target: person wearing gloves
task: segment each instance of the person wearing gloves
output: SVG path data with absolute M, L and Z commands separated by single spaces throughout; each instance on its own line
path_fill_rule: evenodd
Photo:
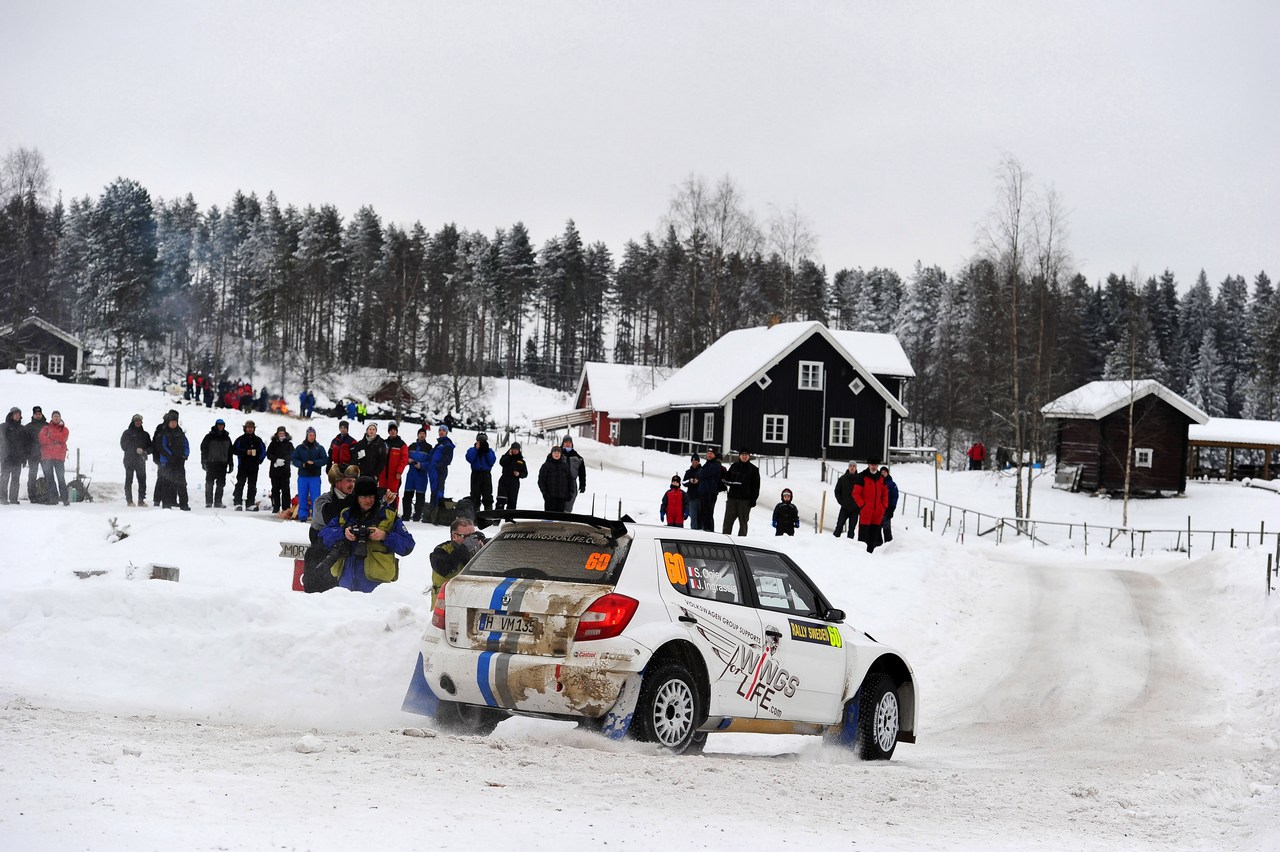
M 200 447 L 201 466 L 205 473 L 205 488 L 206 508 L 226 508 L 222 501 L 227 475 L 233 470 L 234 462 L 231 439 L 225 428 L 225 420 L 218 418 L 208 434 L 203 438 Z
M 563 456 L 562 446 L 553 446 L 539 471 L 538 484 L 544 499 L 544 512 L 567 512 L 565 505 L 570 496 L 577 493 L 576 486 L 570 466 Z
M 489 446 L 487 433 L 478 432 L 474 446 L 468 449 L 465 457 L 471 468 L 471 488 L 470 495 L 472 503 L 476 510 L 490 511 L 493 506 L 493 492 L 492 469 L 497 460 L 494 450 Z
M 517 508 L 521 480 L 529 477 L 528 468 L 519 442 L 512 442 L 511 446 L 498 462 L 502 472 L 499 477 L 496 501 L 496 508 L 500 511 L 504 509 L 513 510 Z
M 679 475 L 673 475 L 668 490 L 664 494 L 660 504 L 660 519 L 664 521 L 667 526 L 682 527 L 689 514 L 686 507 L 686 496 L 681 487 L 682 482 Z
M 244 425 L 242 435 L 237 438 L 232 447 L 233 453 L 238 460 L 238 471 L 233 493 L 233 504 L 236 511 L 258 511 L 257 498 L 257 484 L 259 468 L 266 455 L 266 447 L 262 440 L 256 436 L 256 423 L 252 420 L 247 420 Z
M 439 590 L 448 580 L 460 573 L 470 559 L 487 541 L 484 535 L 476 527 L 474 522 L 468 518 L 457 518 L 450 524 L 450 539 L 437 546 L 430 555 L 430 562 L 432 570 L 432 584 L 429 590 L 431 595 L 431 606 L 433 610 Z
M 408 463 L 408 444 L 399 436 L 397 423 L 393 422 L 388 425 L 388 436 L 385 441 L 385 460 L 381 471 L 377 478 L 379 487 L 385 490 L 388 504 L 395 508 L 399 506 L 399 493 L 403 473 Z
M 130 424 L 122 434 L 120 440 L 125 470 L 125 492 L 127 503 L 130 507 L 136 506 L 147 507 L 146 467 L 146 461 L 152 450 L 152 437 L 144 428 L 142 415 L 136 413 L 131 420 Z M 135 476 L 137 483 L 137 501 L 133 500 Z
M 792 491 L 788 488 L 781 491 L 781 501 L 775 506 L 772 519 L 772 525 L 775 529 L 775 537 L 783 535 L 794 536 L 794 532 L 800 525 L 798 510 L 792 501 L 793 495 Z
M 731 465 L 724 475 L 722 482 L 727 488 L 726 510 L 722 530 L 723 534 L 730 535 L 734 520 L 738 521 L 738 536 L 747 536 L 749 512 L 758 500 L 760 488 L 759 470 L 750 460 L 750 451 L 741 448 L 738 453 L 739 459 Z
M 577 495 L 585 492 L 586 484 L 586 469 L 585 460 L 574 448 L 572 436 L 565 435 L 561 444 L 562 455 L 569 467 L 572 475 L 576 482 L 575 486 L 566 500 L 563 511 L 572 513 Z
M 428 470 L 433 446 L 427 439 L 427 427 L 418 428 L 416 439 L 407 449 L 408 455 L 407 474 L 405 479 L 404 512 L 404 519 L 415 522 L 425 522 L 427 510 L 427 492 L 429 488 Z
M 448 474 L 448 469 L 453 460 L 455 445 L 449 437 L 450 428 L 442 423 L 437 429 L 438 437 L 436 445 L 432 452 L 428 473 L 431 490 L 430 521 L 435 524 L 441 504 L 445 497 L 445 486 Z
M 860 508 L 858 539 L 867 545 L 867 553 L 872 553 L 877 547 L 883 544 L 881 525 L 888 507 L 888 489 L 879 470 L 879 458 L 868 458 L 866 469 L 860 476 L 854 487 L 854 498 Z
M 39 433 L 39 444 L 41 451 L 42 466 L 50 499 L 60 502 L 65 506 L 69 504 L 69 495 L 65 479 L 65 464 L 69 431 L 60 416 L 60 412 L 55 410 L 46 424 Z
M 321 530 L 320 539 L 324 545 L 332 549 L 326 562 L 331 562 L 330 574 L 338 579 L 338 585 L 351 591 L 371 592 L 380 584 L 398 580 L 398 557 L 408 556 L 416 544 L 396 512 L 379 500 L 377 481 L 371 477 L 361 476 L 356 480 L 352 494 L 352 504 L 345 508 Z
M 312 427 L 308 427 L 305 440 L 294 449 L 291 462 L 298 472 L 298 494 L 297 521 L 308 521 L 313 503 L 321 495 L 321 475 L 329 464 L 326 450 L 316 441 L 316 430 Z

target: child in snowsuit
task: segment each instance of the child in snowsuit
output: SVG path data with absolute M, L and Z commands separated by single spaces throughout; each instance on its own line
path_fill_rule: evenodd
M 660 504 L 660 517 L 668 526 L 683 527 L 685 521 L 688 517 L 685 495 L 681 487 L 682 483 L 680 476 L 675 474 L 672 478 L 668 491 L 664 494 Z
M 792 502 L 793 495 L 791 489 L 784 489 L 781 493 L 781 501 L 775 506 L 772 519 L 772 525 L 775 529 L 775 536 L 787 535 L 793 537 L 795 529 L 800 526 L 800 522 L 797 508 Z

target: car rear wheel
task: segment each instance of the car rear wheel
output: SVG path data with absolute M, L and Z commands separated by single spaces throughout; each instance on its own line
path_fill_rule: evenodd
M 646 675 L 636 707 L 632 728 L 638 740 L 656 743 L 664 749 L 677 753 L 688 751 L 698 736 L 697 727 L 701 723 L 703 712 L 700 695 L 692 675 L 682 666 L 672 661 L 660 664 Z M 704 734 L 699 745 L 706 741 Z
M 859 754 L 864 760 L 887 760 L 891 758 L 896 745 L 900 727 L 900 710 L 894 681 L 885 674 L 872 674 L 867 677 L 862 687 L 856 747 Z
M 441 728 L 453 733 L 480 736 L 487 736 L 494 730 L 499 722 L 506 718 L 506 714 L 485 707 L 442 700 L 436 714 L 436 720 Z

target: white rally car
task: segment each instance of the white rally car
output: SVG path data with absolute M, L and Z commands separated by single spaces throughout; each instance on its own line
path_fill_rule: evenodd
M 530 512 L 481 515 L 479 520 L 508 520 L 492 540 L 441 590 L 404 703 L 404 710 L 431 716 L 446 728 L 485 735 L 510 714 L 576 720 L 598 726 L 610 737 L 634 736 L 676 752 L 700 749 L 712 731 L 824 734 L 869 759 L 889 759 L 898 741 L 915 742 L 917 699 L 913 672 L 901 654 L 844 623 L 844 617 L 786 554 L 713 533 L 580 516 Z

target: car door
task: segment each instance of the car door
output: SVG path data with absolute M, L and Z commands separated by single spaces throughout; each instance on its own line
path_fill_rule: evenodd
M 847 669 L 845 648 L 837 625 L 823 621 L 821 615 L 829 607 L 818 590 L 791 561 L 779 553 L 742 547 L 745 566 L 767 645 L 766 650 L 774 664 L 759 678 L 765 685 L 759 699 L 760 711 L 782 720 L 831 724 L 840 718 Z
M 664 540 L 659 543 L 668 588 L 663 590 L 663 598 L 672 619 L 684 627 L 690 640 L 701 652 L 708 671 L 711 699 L 708 715 L 741 718 L 755 718 L 760 707 L 755 682 L 763 665 L 767 643 L 763 635 L 758 611 L 751 605 L 741 565 L 732 546 L 681 541 Z

